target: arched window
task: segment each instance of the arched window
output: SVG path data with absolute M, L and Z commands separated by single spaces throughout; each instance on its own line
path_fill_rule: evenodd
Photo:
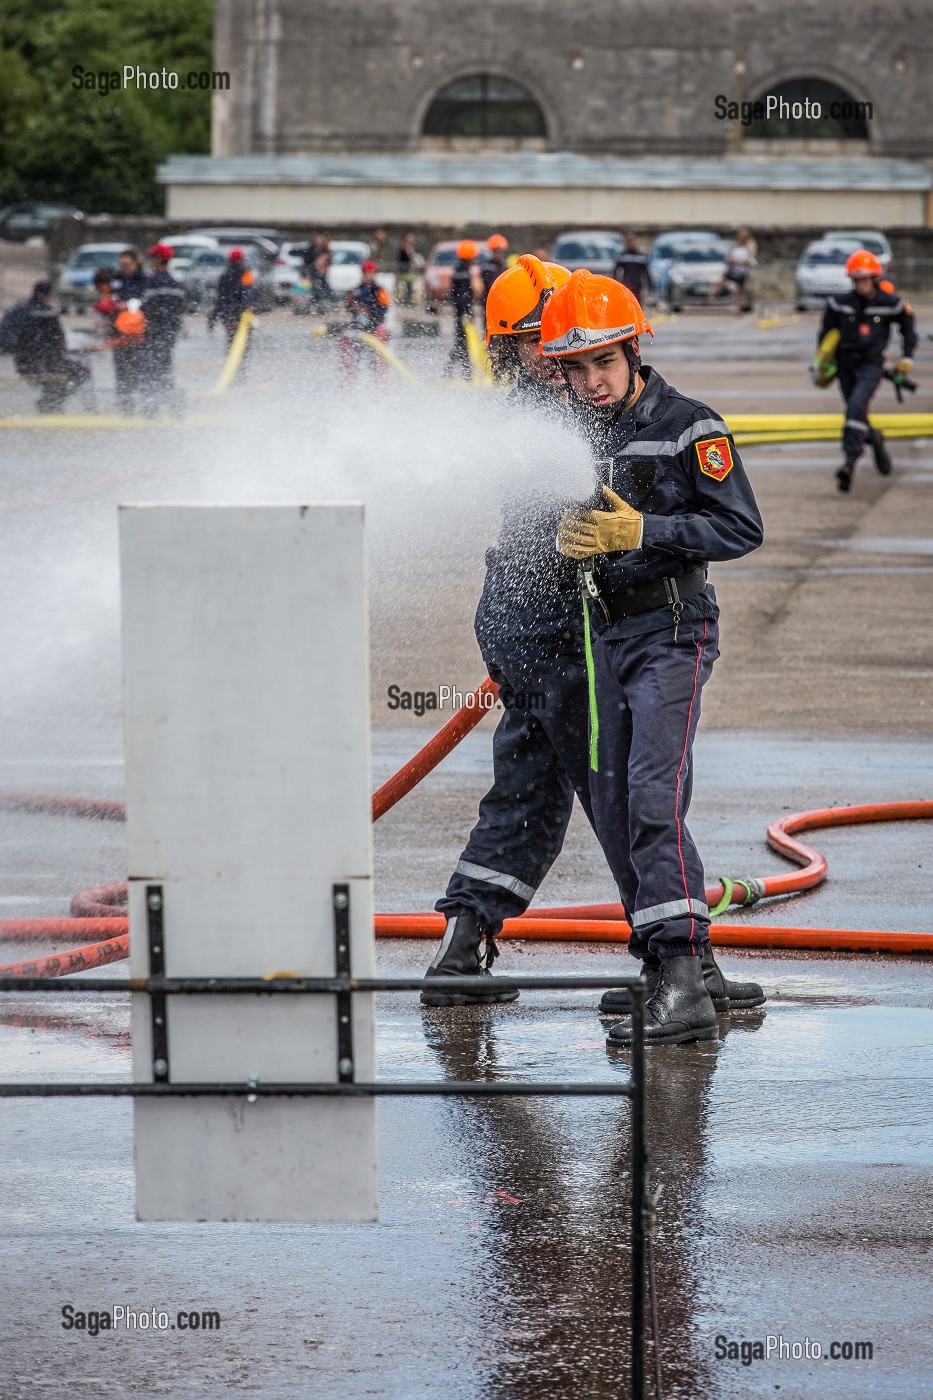
M 868 122 L 872 115 L 872 103 L 858 100 L 834 83 L 819 78 L 797 78 L 777 84 L 756 98 L 756 104 L 765 105 L 767 115 L 753 119 L 750 125 L 743 128 L 743 137 L 755 139 L 785 139 L 802 140 L 821 139 L 869 141 Z M 772 101 L 770 115 L 766 105 L 770 97 Z M 814 115 L 818 107 L 820 116 Z
M 430 105 L 424 121 L 423 134 L 430 137 L 465 137 L 469 138 L 526 137 L 546 137 L 546 128 L 542 111 L 536 102 L 524 88 L 511 80 L 488 74 L 478 74 L 455 81 L 441 90 Z

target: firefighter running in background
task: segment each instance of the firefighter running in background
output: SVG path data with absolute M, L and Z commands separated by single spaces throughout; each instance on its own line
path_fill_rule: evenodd
M 474 302 L 472 265 L 478 254 L 477 244 L 471 240 L 463 240 L 456 246 L 457 260 L 454 267 L 447 297 L 454 309 L 454 336 L 452 348 L 444 372 L 444 378 L 457 374 L 465 378 L 471 378 L 471 369 L 468 343 L 466 336 L 466 321 L 472 317 Z
M 19 375 L 39 385 L 37 411 L 41 414 L 60 413 L 68 397 L 90 380 L 89 367 L 67 352 L 65 335 L 61 325 L 60 314 L 53 304 L 53 286 L 46 279 L 35 282 L 30 298 L 23 307 L 17 330 L 14 351 L 14 366 Z
M 362 281 L 357 287 L 346 294 L 345 301 L 351 317 L 351 326 L 341 331 L 338 343 L 338 364 L 341 375 L 345 380 L 352 378 L 363 356 L 373 357 L 374 353 L 361 338 L 365 332 L 386 344 L 390 336 L 385 322 L 392 301 L 387 290 L 376 282 L 377 263 L 370 259 L 361 264 Z M 377 373 L 383 378 L 389 369 L 381 355 L 376 355 Z
M 700 708 L 700 694 L 718 654 L 718 605 L 706 577 L 708 561 L 740 558 L 761 545 L 764 531 L 754 495 L 726 424 L 709 407 L 678 392 L 640 358 L 639 335 L 653 332 L 637 299 L 615 280 L 578 270 L 548 301 L 542 317 L 542 353 L 559 361 L 590 430 L 602 475 L 603 508 L 568 511 L 558 526 L 558 549 L 579 566 L 586 649 L 591 661 L 590 722 L 590 787 L 596 829 L 632 929 L 628 952 L 642 960 L 649 984 L 644 1024 L 649 1044 L 716 1038 L 716 1010 L 761 1004 L 764 995 L 755 983 L 727 983 L 712 958 L 702 862 L 685 824 L 692 789 L 692 749 Z M 609 1043 L 630 1044 L 632 1024 L 627 1016 L 609 1028 Z M 610 991 L 599 1005 L 604 1014 L 627 1009 L 627 994 Z
M 185 298 L 185 292 L 181 285 L 168 271 L 168 265 L 174 254 L 170 246 L 156 243 L 147 253 L 152 265 L 152 273 L 146 280 L 141 300 L 141 308 L 146 319 L 146 327 L 143 344 L 143 378 L 147 412 L 156 413 L 179 409 L 173 377 L 173 360 L 175 345 L 181 329 Z
M 550 500 L 530 504 L 525 494 L 506 503 L 498 546 L 486 552 L 487 573 L 475 620 L 476 637 L 490 676 L 497 682 L 504 710 L 493 739 L 494 784 L 480 804 L 479 817 L 442 898 L 435 907 L 448 919 L 442 944 L 425 976 L 488 976 L 504 918 L 522 914 L 562 847 L 576 793 L 592 822 L 588 787 L 585 654 L 574 566 L 555 552 L 554 543 L 562 506 Z M 525 255 L 495 281 L 486 300 L 486 338 L 496 380 L 512 385 L 510 402 L 534 412 L 559 413 L 566 389 L 561 375 L 540 356 L 540 322 L 545 299 L 571 275 L 565 268 Z M 426 1005 L 456 1005 L 515 1000 L 518 991 L 498 991 L 493 977 L 485 995 L 424 991 L 420 999 Z
M 212 331 L 217 319 L 224 326 L 228 351 L 243 314 L 254 303 L 255 281 L 253 272 L 245 263 L 243 251 L 239 248 L 232 248 L 228 258 L 228 265 L 218 280 L 214 303 L 207 320 L 208 332 Z M 246 353 L 241 364 L 245 364 Z
M 894 291 L 883 290 L 879 283 L 884 271 L 878 258 L 871 252 L 861 248 L 850 255 L 845 268 L 854 285 L 851 291 L 828 298 L 818 338 L 817 364 L 825 375 L 835 339 L 835 362 L 839 386 L 845 402 L 845 419 L 842 440 L 844 462 L 835 475 L 840 491 L 849 492 L 855 467 L 866 443 L 871 446 L 878 472 L 888 476 L 892 469 L 881 432 L 868 423 L 868 407 L 884 373 L 884 355 L 894 322 L 899 328 L 903 351 L 894 372 L 906 376 L 913 370 L 913 355 L 917 340 L 912 307 Z

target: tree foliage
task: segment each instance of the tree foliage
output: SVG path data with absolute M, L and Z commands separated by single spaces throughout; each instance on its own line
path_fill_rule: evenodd
M 144 214 L 162 211 L 162 190 L 155 180 L 155 167 L 171 153 L 201 153 L 210 150 L 210 91 L 184 89 L 188 73 L 212 70 L 212 0 L 29 0 L 0 0 L 0 204 L 22 199 L 48 198 L 70 202 L 90 213 Z M 178 90 L 151 90 L 121 85 L 125 64 L 146 72 L 177 72 L 180 78 Z M 94 76 L 94 86 L 75 87 L 77 67 Z M 121 86 L 105 93 L 112 80 L 100 83 L 98 74 L 119 74 Z

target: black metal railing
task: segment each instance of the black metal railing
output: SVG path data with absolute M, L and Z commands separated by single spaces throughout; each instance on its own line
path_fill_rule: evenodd
M 631 1100 L 631 1400 L 644 1400 L 645 1286 L 645 1241 L 649 1212 L 645 1140 L 644 982 L 641 978 L 574 976 L 496 976 L 496 989 L 553 990 L 628 988 L 631 1000 L 632 1040 L 630 1078 L 605 1081 L 356 1081 L 352 1029 L 352 997 L 356 993 L 442 991 L 489 993 L 488 977 L 356 978 L 350 975 L 349 885 L 333 885 L 336 977 L 172 977 L 165 975 L 163 886 L 150 883 L 146 893 L 150 976 L 123 981 L 101 978 L 0 977 L 0 993 L 148 994 L 152 1016 L 152 1081 L 0 1082 L 0 1098 L 56 1097 L 243 1097 L 249 1102 L 268 1097 L 374 1097 L 458 1096 L 481 1097 L 625 1097 Z M 231 994 L 258 995 L 313 994 L 337 997 L 336 1079 L 332 1082 L 272 1083 L 253 1078 L 243 1082 L 179 1082 L 171 1080 L 168 996 Z

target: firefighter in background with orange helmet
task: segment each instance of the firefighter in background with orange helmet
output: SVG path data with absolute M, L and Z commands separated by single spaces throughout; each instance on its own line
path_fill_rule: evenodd
M 497 952 L 496 938 L 505 918 L 522 914 L 562 848 L 576 793 L 592 822 L 588 781 L 586 660 L 574 565 L 556 552 L 554 542 L 563 505 L 543 498 L 533 503 L 525 494 L 505 505 L 498 546 L 486 553 L 487 572 L 475 622 L 477 640 L 490 675 L 497 683 L 504 710 L 493 740 L 494 784 L 480 804 L 479 817 L 437 909 L 446 915 L 446 934 L 426 976 L 486 975 Z M 536 413 L 566 413 L 564 378 L 540 354 L 540 323 L 546 300 L 571 276 L 565 268 L 523 255 L 494 282 L 486 301 L 486 338 L 496 380 L 513 385 L 510 402 Z M 515 1000 L 517 991 L 499 991 L 492 976 L 485 994 L 424 990 L 421 1001 L 428 1005 L 455 1005 Z
M 234 247 L 228 255 L 228 265 L 217 281 L 214 304 L 207 317 L 207 329 L 211 332 L 216 321 L 220 320 L 224 327 L 228 350 L 239 326 L 242 314 L 252 306 L 255 295 L 255 279 L 252 270 L 246 263 L 242 249 Z
M 489 256 L 487 260 L 483 262 L 480 271 L 483 288 L 483 298 L 484 308 L 492 286 L 506 269 L 506 257 L 509 246 L 508 241 L 501 233 L 495 233 L 486 240 L 486 246 Z
M 472 266 L 478 255 L 478 246 L 473 240 L 465 239 L 459 243 L 456 250 L 457 258 L 452 275 L 448 296 L 454 310 L 454 337 L 452 347 L 444 373 L 446 378 L 456 373 L 465 378 L 470 378 L 470 362 L 466 331 L 466 321 L 472 317 L 474 304 L 473 277 Z
M 902 345 L 902 354 L 895 367 L 898 373 L 909 375 L 913 367 L 913 355 L 917 340 L 912 307 L 893 290 L 879 286 L 883 271 L 881 261 L 869 250 L 859 249 L 849 256 L 845 269 L 853 284 L 852 291 L 828 298 L 818 337 L 818 346 L 830 332 L 837 331 L 839 338 L 836 354 L 837 378 L 846 405 L 842 442 L 844 461 L 836 474 L 839 490 L 849 492 L 856 464 L 866 443 L 871 446 L 877 470 L 881 475 L 890 475 L 892 468 L 882 433 L 867 422 L 869 405 L 884 373 L 884 357 L 893 324 L 898 324 Z
M 727 425 L 709 407 L 680 393 L 640 359 L 640 335 L 654 334 L 636 297 L 616 280 L 578 270 L 546 303 L 542 318 L 542 353 L 559 363 L 593 443 L 601 478 L 603 508 L 570 510 L 558 524 L 558 549 L 578 566 L 590 677 L 590 788 L 596 829 L 632 929 L 629 951 L 642 960 L 649 984 L 644 1023 L 649 1044 L 711 1039 L 717 1035 L 717 1011 L 759 1005 L 764 999 L 760 986 L 726 980 L 711 954 L 703 865 L 685 824 L 692 786 L 692 747 L 700 709 L 700 693 L 718 654 L 718 605 L 706 577 L 708 561 L 739 558 L 760 546 L 764 534 L 755 498 Z M 629 1009 L 626 992 L 606 992 L 599 1009 L 609 1016 Z M 631 1043 L 630 1017 L 610 1027 L 609 1044 Z

